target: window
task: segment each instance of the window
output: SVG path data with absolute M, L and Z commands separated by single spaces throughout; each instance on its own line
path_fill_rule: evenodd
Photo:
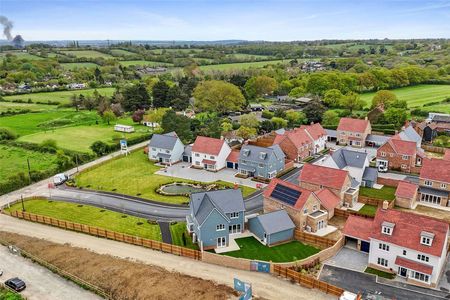
M 156 151 L 156 148 L 152 148 L 153 151 Z
M 429 262 L 429 257 L 422 254 L 418 254 L 417 259 L 422 261 Z
M 239 212 L 234 212 L 230 214 L 230 218 L 232 219 L 240 217 L 239 216 Z
M 407 251 L 405 250 L 403 250 L 403 255 L 406 256 L 407 255 Z
M 407 155 L 402 155 L 402 159 L 404 160 L 408 160 L 409 156 Z
M 307 214 L 308 213 L 308 209 L 306 207 L 304 210 L 304 214 Z
M 377 263 L 379 265 L 386 267 L 388 266 L 388 260 L 387 260 L 383 258 L 378 258 Z
M 259 169 L 260 168 L 263 168 L 264 166 L 264 164 L 258 164 Z
M 201 155 L 199 153 L 195 153 L 195 156 L 198 157 Z
M 428 245 L 426 246 L 431 246 L 432 240 L 432 239 L 428 237 L 422 236 L 421 239 L 421 244 Z
M 225 229 L 225 225 L 223 224 L 218 224 L 216 227 L 216 231 L 226 230 Z
M 384 157 L 386 157 L 386 152 L 381 152 L 381 156 Z
M 441 183 L 441 188 L 446 189 L 447 188 L 447 184 L 443 183 Z
M 314 205 L 313 207 L 313 211 L 316 211 L 317 209 L 317 205 Z
M 170 153 L 170 150 L 167 150 L 164 152 L 169 153 Z
M 215 159 L 215 156 L 210 156 L 210 159 Z
M 356 137 L 360 137 L 361 136 L 360 133 L 356 133 Z
M 407 169 L 407 165 L 405 164 L 401 164 L 401 168 L 403 169 Z
M 427 186 L 432 186 L 432 181 L 428 180 L 425 180 L 424 184 Z
M 383 243 L 379 243 L 379 249 L 386 251 L 389 251 L 389 245 Z
M 196 160 L 195 165 L 199 166 L 200 164 L 201 163 L 197 161 Z
M 388 227 L 384 226 L 382 231 L 384 234 L 391 235 L 391 231 L 392 232 L 390 227 Z
M 390 153 L 390 157 L 394 157 L 394 154 L 392 153 Z
M 424 282 L 428 282 L 429 280 L 429 276 L 418 272 L 412 271 L 411 272 L 411 277 L 417 280 L 424 281 Z
M 361 142 L 357 141 L 356 140 L 355 145 L 359 146 L 361 144 L 359 143 Z

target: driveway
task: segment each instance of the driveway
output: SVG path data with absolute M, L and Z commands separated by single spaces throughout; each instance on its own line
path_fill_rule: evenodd
M 190 168 L 191 164 L 185 162 L 181 162 L 155 172 L 155 174 L 172 177 L 180 178 L 197 181 L 206 182 L 211 182 L 215 181 L 220 180 L 224 181 L 254 188 L 258 185 L 266 186 L 267 185 L 257 182 L 253 181 L 249 178 L 239 178 L 234 176 L 238 171 L 238 170 L 226 168 L 221 170 L 217 172 L 212 172 L 201 169 Z
M 353 293 L 363 293 L 363 299 L 381 299 L 412 300 L 428 300 L 449 299 L 450 294 L 444 293 L 437 291 L 394 282 L 390 285 L 387 280 L 380 280 L 384 283 L 377 282 L 375 275 L 369 274 L 328 265 L 325 264 L 320 274 L 320 280 L 333 284 Z
M 446 265 L 444 266 L 444 270 L 438 286 L 439 289 L 446 292 L 450 292 L 450 257 L 447 257 Z
M 349 269 L 362 272 L 366 269 L 368 262 L 368 254 L 354 249 L 351 249 L 347 247 L 343 247 L 335 256 L 330 259 L 325 261 L 324 264 L 339 267 L 346 269 Z
M 45 300 L 75 299 L 92 300 L 103 299 L 96 295 L 85 290 L 73 283 L 53 273 L 47 269 L 37 264 L 33 263 L 29 260 L 17 255 L 12 254 L 6 247 L 0 246 L 0 267 L 4 272 L 4 273 L 0 280 L 5 281 L 10 278 L 17 277 L 25 281 L 27 287 L 21 294 L 28 299 Z

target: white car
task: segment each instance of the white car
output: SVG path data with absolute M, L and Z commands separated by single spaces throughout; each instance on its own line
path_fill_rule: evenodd
M 345 292 L 340 296 L 339 300 L 356 300 L 358 299 L 358 295 L 347 291 L 343 291 Z
M 56 185 L 60 185 L 67 181 L 69 178 L 69 176 L 63 173 L 58 173 L 60 174 L 56 174 L 53 178 L 53 183 Z

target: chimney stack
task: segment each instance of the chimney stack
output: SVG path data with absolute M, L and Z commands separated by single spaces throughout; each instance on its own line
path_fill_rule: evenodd
M 389 206 L 389 202 L 385 200 L 386 201 L 383 201 L 382 209 L 385 210 L 387 210 Z

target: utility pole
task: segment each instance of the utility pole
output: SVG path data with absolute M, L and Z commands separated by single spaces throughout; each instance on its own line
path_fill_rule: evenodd
M 28 173 L 29 177 L 29 182 L 31 185 L 31 172 L 29 158 L 27 158 Z
M 79 171 L 78 156 L 78 155 L 77 153 L 75 156 L 77 169 L 77 174 Z
M 25 211 L 24 200 L 23 199 L 23 195 L 21 195 L 22 210 L 23 211 Z

